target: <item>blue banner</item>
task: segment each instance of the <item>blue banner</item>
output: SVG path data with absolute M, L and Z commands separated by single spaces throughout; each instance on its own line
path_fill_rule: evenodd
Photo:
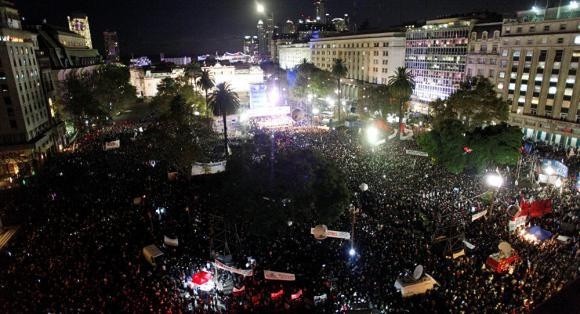
M 556 175 L 564 178 L 568 176 L 568 167 L 566 166 L 561 162 L 556 160 L 542 159 L 541 162 L 541 172 L 547 175 Z
M 580 172 L 578 172 L 576 176 L 576 188 L 580 193 Z

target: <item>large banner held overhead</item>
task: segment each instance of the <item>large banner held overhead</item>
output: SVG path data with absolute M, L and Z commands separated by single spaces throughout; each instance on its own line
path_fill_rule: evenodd
M 195 162 L 192 166 L 191 174 L 192 176 L 212 174 L 223 172 L 227 169 L 226 168 L 227 161 L 223 161 L 210 163 L 203 163 Z
M 568 175 L 568 167 L 561 162 L 557 160 L 547 159 L 542 159 L 541 162 L 541 172 L 549 176 L 555 175 L 566 178 Z
M 120 140 L 113 140 L 115 141 L 105 142 L 104 150 L 106 151 L 120 148 Z
M 422 151 L 412 150 L 407 149 L 406 152 L 406 154 L 411 155 L 424 157 L 428 157 L 428 153 Z
M 289 273 L 277 272 L 268 270 L 264 270 L 264 278 L 267 280 L 291 281 L 296 281 L 295 274 Z
M 178 245 L 178 238 L 173 239 L 166 236 L 164 236 L 164 243 L 165 245 L 177 247 Z
M 215 267 L 229 272 L 238 274 L 246 277 L 251 276 L 253 276 L 253 270 L 245 270 L 232 267 L 224 264 L 218 260 L 216 259 L 214 262 Z
M 478 213 L 472 215 L 472 222 L 486 215 L 487 214 L 487 210 L 483 210 L 485 211 L 482 211 Z

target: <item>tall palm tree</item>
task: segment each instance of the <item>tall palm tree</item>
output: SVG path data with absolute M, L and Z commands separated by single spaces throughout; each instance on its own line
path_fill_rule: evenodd
M 390 76 L 388 82 L 389 90 L 393 98 L 397 99 L 399 102 L 399 129 L 400 137 L 402 137 L 403 127 L 403 109 L 404 105 L 410 98 L 412 94 L 415 87 L 415 83 L 414 79 L 409 71 L 404 67 L 398 67 L 394 75 Z
M 200 64 L 199 64 L 195 62 L 192 62 L 186 66 L 185 69 L 185 76 L 188 80 L 189 84 L 193 86 L 195 90 L 197 86 L 197 79 L 201 76 L 201 72 L 202 72 Z
M 211 78 L 208 70 L 204 70 L 201 72 L 200 79 L 196 82 L 197 86 L 204 90 L 205 94 L 205 101 L 207 113 L 207 117 L 209 118 L 209 98 L 208 91 L 213 88 L 214 88 L 215 84 Z
M 240 104 L 239 97 L 237 93 L 233 91 L 228 83 L 221 83 L 216 86 L 215 90 L 210 96 L 209 103 L 212 110 L 215 115 L 222 115 L 223 120 L 224 136 L 224 145 L 226 157 L 228 154 L 228 147 L 227 124 L 227 120 L 226 118 L 227 114 L 232 114 L 236 112 Z
M 336 79 L 337 80 L 338 96 L 338 119 L 340 122 L 340 114 L 342 105 L 341 101 L 342 99 L 341 82 L 341 78 L 345 77 L 347 75 L 348 71 L 342 59 L 338 58 L 340 59 L 335 59 L 331 72 Z

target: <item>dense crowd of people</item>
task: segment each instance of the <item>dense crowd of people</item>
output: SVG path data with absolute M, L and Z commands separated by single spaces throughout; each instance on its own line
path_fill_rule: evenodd
M 167 127 L 153 123 L 123 123 L 94 132 L 78 140 L 78 149 L 49 161 L 28 186 L 10 192 L 10 198 L 23 218 L 18 237 L 0 255 L 0 311 L 5 313 L 20 312 L 158 312 L 173 313 L 309 311 L 330 313 L 358 309 L 373 309 L 380 312 L 525 312 L 539 305 L 578 277 L 579 266 L 578 241 L 580 199 L 572 177 L 559 189 L 533 183 L 532 162 L 542 158 L 563 160 L 572 175 L 580 171 L 580 158 L 566 150 L 539 145 L 523 156 L 519 167 L 490 169 L 501 173 L 506 182 L 497 192 L 487 216 L 472 222 L 471 215 L 490 207 L 481 195 L 490 190 L 481 174 L 451 174 L 428 158 L 405 154 L 407 149 L 418 149 L 412 141 L 390 140 L 381 146 L 370 147 L 355 133 L 304 126 L 265 131 L 277 150 L 314 150 L 336 163 L 345 174 L 352 197 L 354 213 L 346 209 L 339 221 L 328 227 L 334 230 L 350 231 L 354 217 L 355 224 L 352 242 L 338 239 L 314 240 L 310 232 L 311 225 L 297 222 L 282 226 L 279 237 L 266 239 L 237 233 L 232 266 L 243 269 L 252 268 L 255 276 L 245 277 L 214 269 L 209 249 L 211 213 L 216 194 L 205 177 L 190 178 L 182 173 L 176 181 L 168 180 L 165 162 L 145 160 L 147 146 L 136 144 L 144 137 L 139 129 Z M 511 213 L 507 208 L 521 200 L 522 195 L 528 198 L 550 197 L 553 201 L 554 213 L 528 221 L 527 225 L 539 225 L 555 234 L 541 243 L 530 242 L 508 228 Z M 393 283 L 420 264 L 439 284 L 425 294 L 403 299 Z M 444 244 L 432 241 L 447 216 L 476 248 L 465 248 L 465 256 L 454 259 L 447 256 Z M 509 274 L 497 274 L 484 267 L 488 255 L 497 252 L 499 241 L 508 241 L 521 257 L 521 262 Z M 215 289 L 205 293 L 190 283 L 193 274 L 203 270 L 216 274 L 235 285 L 235 293 L 226 294 Z M 165 254 L 153 268 L 142 256 L 142 247 L 156 243 Z M 263 269 L 296 274 L 296 281 L 264 280 Z M 104 151 L 104 142 L 120 139 L 121 148 Z M 177 247 L 163 245 L 164 235 L 180 239 Z M 561 233 L 571 237 L 566 244 L 556 239 Z M 360 189 L 362 183 L 368 184 L 368 190 Z

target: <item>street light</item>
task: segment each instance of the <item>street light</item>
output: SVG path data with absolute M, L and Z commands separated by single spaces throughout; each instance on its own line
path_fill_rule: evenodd
M 367 140 L 370 144 L 375 145 L 378 143 L 379 139 L 380 132 L 379 131 L 376 127 L 372 126 L 368 126 L 366 130 L 366 134 Z
M 488 186 L 493 187 L 492 194 L 490 202 L 490 216 L 492 212 L 493 211 L 493 207 L 495 196 L 496 191 L 503 185 L 504 180 L 502 176 L 498 173 L 491 173 L 486 176 L 486 182 Z
M 487 185 L 495 188 L 498 189 L 503 185 L 503 181 L 504 181 L 502 176 L 498 174 L 488 174 L 486 177 L 486 181 Z
M 256 9 L 258 13 L 263 14 L 265 13 L 265 6 L 261 3 L 257 3 L 256 5 Z
M 356 253 L 355 249 L 352 247 L 351 247 L 349 251 L 349 255 L 352 257 L 354 257 Z

